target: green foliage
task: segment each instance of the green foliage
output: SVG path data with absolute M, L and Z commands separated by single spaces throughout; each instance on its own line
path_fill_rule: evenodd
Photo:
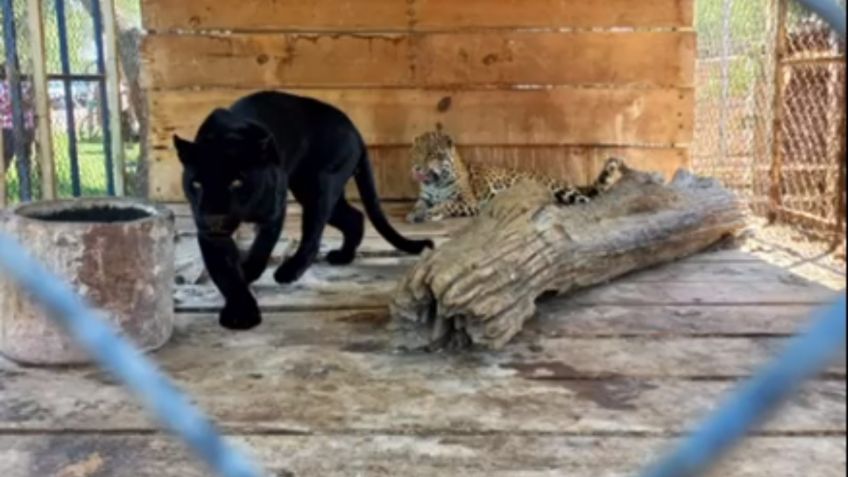
M 102 137 L 95 137 L 88 140 L 78 142 L 78 162 L 80 170 L 82 196 L 101 196 L 106 195 L 107 191 L 105 160 Z M 58 133 L 54 133 L 53 141 L 56 154 L 56 174 L 57 192 L 60 197 L 72 197 L 72 186 L 70 166 L 70 159 L 67 154 L 68 148 L 68 136 L 64 133 Z M 16 169 L 13 165 L 7 173 L 7 197 L 12 201 L 16 201 L 19 194 L 19 183 Z M 127 144 L 127 168 L 131 170 L 138 155 L 138 143 Z M 37 189 L 37 180 L 32 184 Z M 37 191 L 33 192 L 38 196 Z

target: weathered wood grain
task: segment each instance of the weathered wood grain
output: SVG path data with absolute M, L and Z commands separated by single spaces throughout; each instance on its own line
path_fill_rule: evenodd
M 573 306 L 566 296 L 540 301 L 537 316 L 529 322 L 522 336 L 576 336 L 763 336 L 786 335 L 799 331 L 808 321 L 811 312 L 816 309 L 816 305 L 767 305 L 745 306 L 720 305 L 712 306 L 684 305 L 671 305 L 631 307 L 611 305 Z
M 364 89 L 295 89 L 290 92 L 327 101 L 341 108 L 352 118 L 370 145 L 406 145 L 419 134 L 432 129 L 440 121 L 460 145 L 591 145 L 595 146 L 686 145 L 692 139 L 693 91 L 689 89 L 639 89 L 562 87 L 543 90 L 489 90 L 466 91 L 403 89 L 382 90 Z M 195 91 L 150 91 L 149 98 L 153 123 L 152 141 L 153 147 L 170 148 L 173 132 L 192 138 L 204 117 L 216 107 L 226 106 L 249 91 L 234 89 L 211 89 Z
M 349 435 L 293 436 L 230 436 L 237 445 L 244 446 L 271 475 L 344 477 L 357 476 L 387 477 L 391 476 L 420 477 L 459 475 L 470 477 L 550 477 L 556 475 L 575 477 L 630 477 L 674 443 L 666 438 L 521 435 L 477 436 L 448 435 L 414 436 L 376 434 L 363 436 Z M 57 436 L 0 437 L 0 473 L 6 477 L 31 477 L 88 475 L 121 476 L 129 468 L 135 477 L 207 477 L 209 471 L 180 444 L 165 436 L 105 435 L 68 434 Z M 746 441 L 711 475 L 717 477 L 797 477 L 803 475 L 819 477 L 844 477 L 846 445 L 843 437 L 756 437 Z
M 580 184 L 590 183 L 599 174 L 606 159 L 613 156 L 620 157 L 636 168 L 657 171 L 670 178 L 677 169 L 688 167 L 689 163 L 687 149 L 681 148 L 549 146 L 460 146 L 459 151 L 465 161 L 472 163 L 540 172 L 567 181 Z M 419 187 L 411 178 L 412 159 L 409 151 L 410 145 L 372 147 L 369 151 L 379 196 L 384 200 L 412 200 L 418 197 Z M 184 201 L 180 179 L 182 170 L 173 150 L 169 145 L 163 145 L 152 152 L 153 162 L 151 193 L 162 201 Z M 347 189 L 348 197 L 356 200 L 360 195 L 351 181 Z
M 256 89 L 298 86 L 303 87 L 328 86 L 334 87 L 353 86 L 399 86 L 412 84 L 413 78 L 409 60 L 411 54 L 409 37 L 405 35 L 340 35 L 280 34 L 192 35 L 160 34 L 146 37 L 142 48 L 146 88 L 190 88 L 196 86 Z
M 268 1 L 264 0 L 197 0 L 176 2 L 167 0 L 142 0 L 143 26 L 149 30 L 307 30 L 356 31 L 363 30 L 389 30 L 406 29 L 408 22 L 407 6 L 405 2 L 394 0 L 321 0 L 306 2 L 295 0 Z
M 717 275 L 714 280 L 691 282 L 663 281 L 661 276 L 657 278 L 645 277 L 643 282 L 620 281 L 575 293 L 570 296 L 569 305 L 609 305 L 632 306 L 674 305 L 734 305 L 781 304 L 814 305 L 827 303 L 835 298 L 836 292 L 819 285 L 796 279 L 761 281 L 745 283 L 721 280 L 721 275 Z M 271 270 L 267 271 L 252 288 L 262 309 L 273 311 L 283 311 L 313 309 L 378 308 L 387 307 L 400 277 L 414 263 L 414 259 L 406 258 L 360 260 L 359 265 L 337 268 L 319 262 L 309 269 L 301 280 L 294 284 L 280 285 L 273 282 Z M 176 309 L 183 311 L 217 310 L 224 303 L 215 286 L 208 282 L 200 285 L 189 284 L 177 286 L 175 292 Z M 281 263 L 281 258 L 272 261 L 272 266 Z M 277 250 L 285 250 L 284 243 Z
M 561 334 L 563 324 L 558 331 L 553 316 L 547 316 L 512 346 L 500 353 L 475 352 L 471 358 L 422 354 L 413 335 L 402 329 L 394 329 L 386 323 L 383 312 L 329 313 L 330 318 L 316 316 L 311 324 L 300 322 L 307 313 L 297 313 L 292 324 L 288 323 L 288 315 L 273 315 L 282 322 L 270 324 L 262 335 L 244 338 L 216 333 L 216 321 L 207 315 L 198 315 L 181 321 L 179 349 L 166 350 L 158 354 L 159 358 L 176 366 L 180 361 L 202 353 L 204 348 L 231 350 L 228 356 L 209 357 L 201 368 L 228 367 L 227 361 L 258 360 L 257 350 L 274 349 L 279 362 L 306 362 L 309 353 L 318 353 L 325 357 L 315 357 L 316 367 L 346 360 L 359 365 L 361 371 L 371 379 L 430 379 L 453 376 L 453 369 L 463 376 L 469 363 L 475 363 L 474 374 L 481 378 L 499 379 L 511 376 L 541 379 L 651 378 L 720 379 L 745 377 L 784 347 L 785 337 L 732 335 L 719 337 L 673 336 L 651 335 L 619 337 L 573 337 Z M 828 368 L 828 375 L 836 377 L 845 376 L 845 366 L 843 361 Z M 393 359 L 398 361 L 398 369 L 392 369 L 390 363 Z
M 431 86 L 453 85 L 458 86 L 481 85 L 538 84 L 550 85 L 575 84 L 583 85 L 598 84 L 650 87 L 694 87 L 695 34 L 691 32 L 528 32 L 499 32 L 451 34 L 450 33 L 418 35 L 414 37 L 413 48 L 416 83 Z
M 783 338 L 798 332 L 809 321 L 809 313 L 816 307 L 804 305 L 763 305 L 750 307 L 716 306 L 705 307 L 692 305 L 678 306 L 623 307 L 617 306 L 567 306 L 564 299 L 545 300 L 539 307 L 539 312 L 517 339 L 517 343 L 529 346 L 541 339 L 582 338 L 676 338 L 699 337 L 726 338 Z M 392 343 L 405 341 L 405 330 L 391 328 L 387 310 L 369 310 L 308 311 L 304 312 L 266 313 L 265 331 L 275 343 L 330 346 L 342 348 L 347 344 L 371 341 L 379 346 L 389 347 Z M 229 338 L 213 325 L 217 317 L 214 313 L 183 313 L 178 315 L 178 339 L 196 342 L 224 342 Z
M 613 0 L 602 2 L 588 2 L 576 0 L 538 0 L 531 2 L 512 0 L 493 2 L 485 0 L 471 0 L 460 2 L 449 0 L 415 0 L 413 4 L 415 9 L 416 29 L 491 28 L 566 28 L 643 27 L 659 28 L 666 27 L 691 27 L 693 23 L 693 0 L 644 0 L 637 3 L 627 0 Z
M 417 0 L 410 2 L 395 0 L 338 1 L 322 0 L 308 4 L 293 0 L 269 2 L 262 0 L 195 0 L 184 2 L 175 2 L 167 0 L 142 0 L 143 24 L 148 30 L 256 30 L 279 31 L 301 30 L 312 31 L 379 31 L 434 30 L 476 28 L 525 28 L 650 27 L 654 28 L 691 27 L 693 18 L 693 0 L 646 0 L 636 3 L 629 0 L 611 0 L 603 3 L 585 2 L 578 0 L 545 0 L 528 3 L 519 0 L 501 1 L 494 3 L 483 0 L 456 2 L 449 0 Z
M 655 435 L 683 432 L 696 420 L 719 404 L 736 381 L 620 378 L 614 379 L 539 379 L 535 374 L 555 365 L 533 362 L 531 358 L 501 370 L 501 377 L 481 372 L 480 357 L 414 353 L 385 355 L 336 351 L 323 347 L 256 348 L 248 344 L 255 334 L 238 335 L 246 346 L 198 349 L 190 346 L 171 346 L 156 355 L 159 362 L 186 392 L 228 432 L 272 432 L 501 433 L 641 433 Z M 92 370 L 3 369 L 3 387 L 0 391 L 0 433 L 20 432 L 81 431 L 153 430 L 157 426 L 120 385 L 112 384 L 100 371 Z M 809 382 L 782 412 L 756 432 L 823 433 L 846 432 L 845 380 Z
M 650 87 L 693 87 L 695 34 L 691 32 L 525 32 L 474 32 L 462 33 L 358 35 L 318 34 L 218 34 L 196 35 L 159 34 L 146 37 L 142 50 L 147 87 L 161 89 L 203 87 L 241 88 L 378 87 L 438 87 L 455 86 L 599 84 Z

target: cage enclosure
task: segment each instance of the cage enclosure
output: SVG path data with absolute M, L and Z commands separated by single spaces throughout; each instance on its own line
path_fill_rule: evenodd
M 26 245 L 31 254 L 67 282 L 91 304 L 103 311 L 103 317 L 144 350 L 154 350 L 165 344 L 170 337 L 173 327 L 173 300 L 171 290 L 174 272 L 174 221 L 172 212 L 165 208 L 147 203 L 124 199 L 88 199 L 84 199 L 23 204 L 3 211 L 0 217 L 0 229 Z M 88 361 L 87 355 L 24 294 L 8 281 L 0 278 L 0 354 L 22 363 L 48 365 L 82 364 Z

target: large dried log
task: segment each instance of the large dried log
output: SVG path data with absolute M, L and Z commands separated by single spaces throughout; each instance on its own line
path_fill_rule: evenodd
M 737 198 L 717 182 L 680 170 L 669 184 L 657 175 L 625 168 L 622 179 L 607 193 L 588 204 L 567 207 L 554 204 L 548 191 L 534 182 L 524 182 L 497 196 L 477 218 L 436 250 L 425 255 L 400 282 L 391 303 L 392 314 L 401 323 L 417 323 L 432 348 L 463 347 L 475 344 L 494 349 L 503 348 L 535 313 L 535 301 L 541 295 L 550 292 L 561 294 L 605 282 L 632 271 L 691 255 L 744 230 L 746 213 Z

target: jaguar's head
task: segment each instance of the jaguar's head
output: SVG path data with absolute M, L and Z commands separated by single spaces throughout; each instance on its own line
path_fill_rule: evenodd
M 444 133 L 441 125 L 437 124 L 435 131 L 429 131 L 417 137 L 413 141 L 411 154 L 412 162 L 412 176 L 414 180 L 423 186 L 437 186 L 455 182 L 456 176 L 456 169 L 455 162 L 457 153 L 455 145 L 451 137 Z
M 414 139 L 411 151 L 412 167 L 411 173 L 413 180 L 419 184 L 419 199 L 415 209 L 406 218 L 412 222 L 421 222 L 426 220 L 427 210 L 447 201 L 455 198 L 458 193 L 458 174 L 457 169 L 458 153 L 452 138 L 443 131 L 441 124 L 437 124 L 435 130 L 424 133 Z

